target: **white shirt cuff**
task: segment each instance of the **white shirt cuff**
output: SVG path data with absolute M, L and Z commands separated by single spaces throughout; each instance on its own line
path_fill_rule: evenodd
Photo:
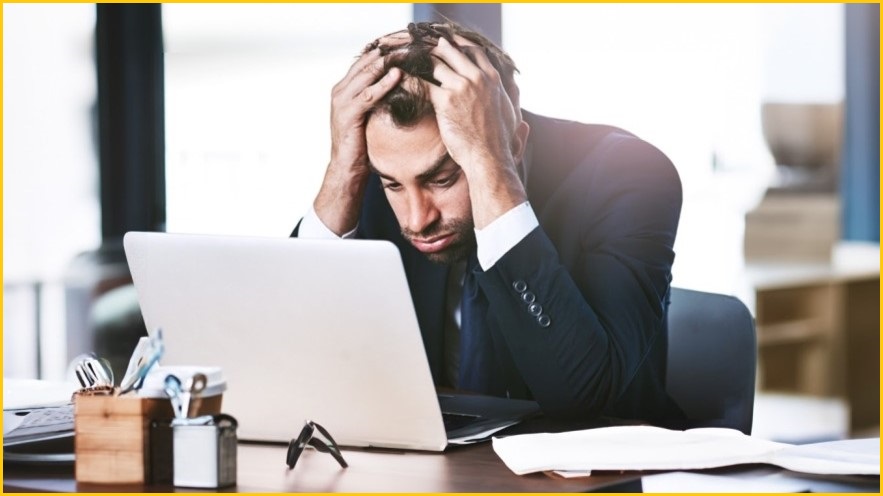
M 339 236 L 327 227 L 321 220 L 315 212 L 311 205 L 308 211 L 303 218 L 298 229 L 298 238 L 326 239 L 351 239 L 355 237 L 357 227 L 341 236 Z
M 492 222 L 483 229 L 475 229 L 477 245 L 477 257 L 482 270 L 488 271 L 495 263 L 539 225 L 536 215 L 530 206 L 529 202 L 525 202 L 510 210 Z

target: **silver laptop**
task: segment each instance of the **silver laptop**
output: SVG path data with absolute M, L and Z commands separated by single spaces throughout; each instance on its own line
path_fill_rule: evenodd
M 286 442 L 297 435 L 307 419 L 325 426 L 339 443 L 348 446 L 371 446 L 436 451 L 444 450 L 450 438 L 462 438 L 515 423 L 538 410 L 535 402 L 482 397 L 437 397 L 400 256 L 395 245 L 384 241 L 350 240 L 345 241 L 129 232 L 124 239 L 124 247 L 148 332 L 161 328 L 166 347 L 162 365 L 222 366 L 227 383 L 222 409 L 239 420 L 239 439 Z M 454 418 L 467 425 L 446 432 L 440 401 L 455 414 Z

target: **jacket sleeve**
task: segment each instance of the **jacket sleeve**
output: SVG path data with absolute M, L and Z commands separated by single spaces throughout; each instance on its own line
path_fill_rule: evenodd
M 596 414 L 608 408 L 626 390 L 665 327 L 666 297 L 670 285 L 674 242 L 681 206 L 681 187 L 677 173 L 670 161 L 654 147 L 633 137 L 618 137 L 601 152 L 594 152 L 578 165 L 537 213 L 541 224 L 477 279 L 489 300 L 490 310 L 515 365 L 534 398 L 547 413 L 569 415 Z

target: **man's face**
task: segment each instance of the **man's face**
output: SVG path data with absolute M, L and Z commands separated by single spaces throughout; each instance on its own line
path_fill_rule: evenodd
M 428 116 L 411 128 L 397 128 L 387 114 L 375 114 L 370 117 L 365 130 L 370 164 L 381 180 L 387 198 L 398 220 L 403 236 L 432 261 L 440 263 L 450 263 L 464 259 L 475 246 L 475 239 L 468 185 L 463 171 L 449 156 L 440 136 L 434 116 Z

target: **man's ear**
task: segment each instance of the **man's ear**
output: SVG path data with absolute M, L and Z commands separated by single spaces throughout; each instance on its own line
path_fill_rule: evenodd
M 530 130 L 530 126 L 525 121 L 520 120 L 515 130 L 512 145 L 512 151 L 514 162 L 519 163 L 523 158 L 526 147 L 527 140 Z

